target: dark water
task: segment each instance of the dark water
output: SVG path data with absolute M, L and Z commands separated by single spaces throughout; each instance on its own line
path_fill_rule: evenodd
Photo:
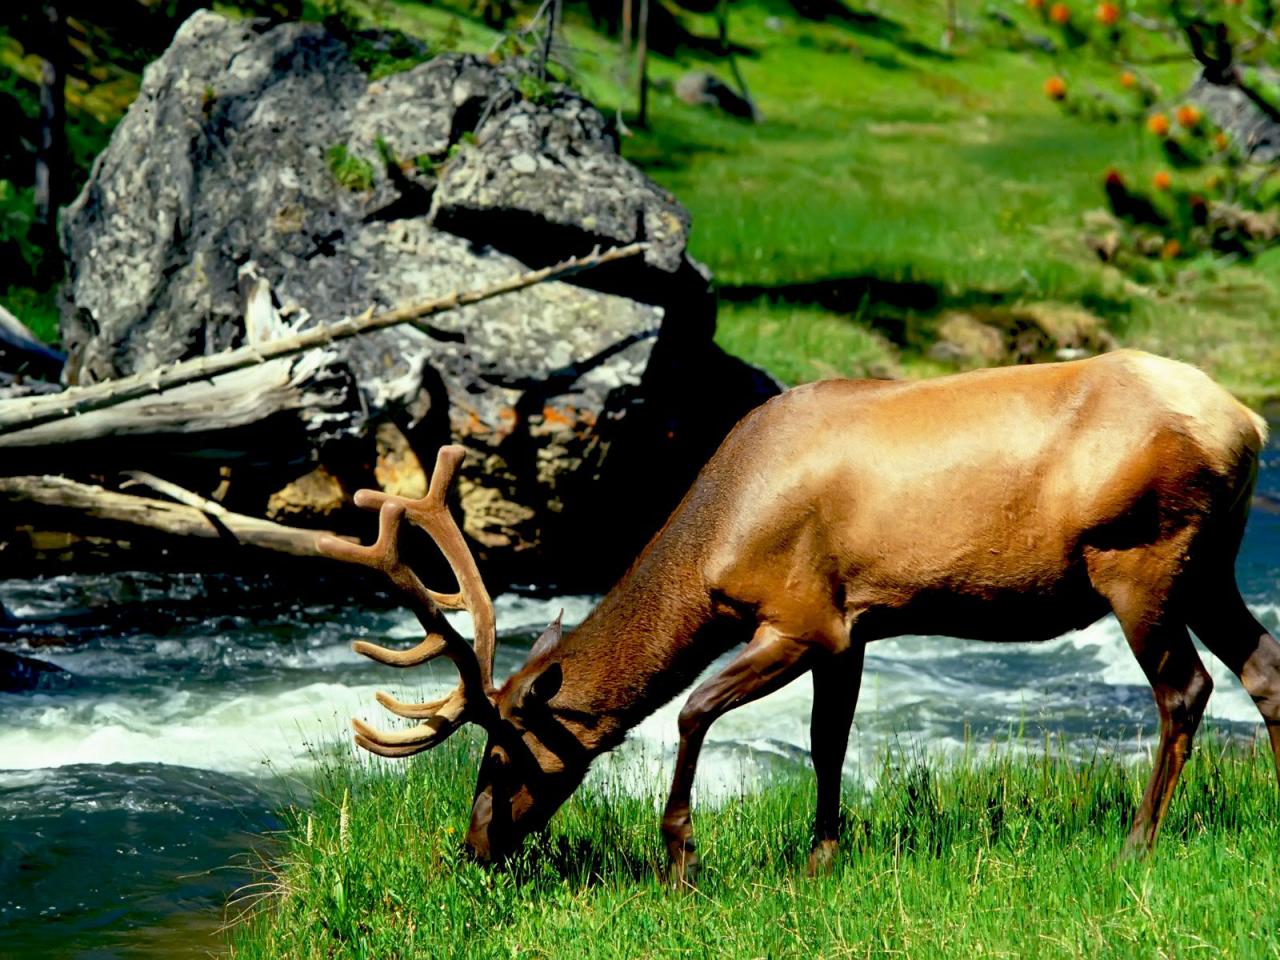
M 277 823 L 272 811 L 302 790 L 298 777 L 319 750 L 346 749 L 349 716 L 382 722 L 371 694 L 383 686 L 408 699 L 453 685 L 449 671 L 427 667 L 412 679 L 351 655 L 348 643 L 360 636 L 416 638 L 416 624 L 405 613 L 312 603 L 253 609 L 244 586 L 206 578 L 117 575 L 0 584 L 0 603 L 33 623 L 28 640 L 80 638 L 78 644 L 43 647 L 38 653 L 73 672 L 68 689 L 0 697 L 0 957 L 192 957 L 220 953 L 228 897 L 255 877 L 248 868 Z M 995 646 L 932 638 L 901 638 L 871 647 L 847 773 L 864 777 L 889 742 L 910 743 L 945 752 L 1023 733 L 1033 741 L 1049 733 L 1090 748 L 1100 740 L 1121 752 L 1146 754 L 1155 722 L 1150 693 L 1113 620 L 1105 620 L 1083 631 L 1040 645 Z M 767 772 L 807 762 L 809 685 L 803 680 L 761 702 L 727 715 L 713 729 L 699 777 L 702 796 L 749 785 Z M 1280 632 L 1280 512 L 1255 508 L 1237 572 L 1246 596 L 1268 628 Z M 660 788 L 674 748 L 676 702 L 658 712 L 597 775 L 629 778 L 642 791 Z M 591 598 L 569 597 L 544 601 L 508 595 L 496 601 L 503 635 L 498 672 L 515 667 L 534 636 L 564 606 L 568 624 L 585 616 Z M 1234 679 L 1205 655 L 1218 684 L 1209 711 L 1219 729 L 1252 731 L 1257 713 Z M 1280 455 L 1273 446 L 1263 464 L 1259 493 L 1280 503 Z

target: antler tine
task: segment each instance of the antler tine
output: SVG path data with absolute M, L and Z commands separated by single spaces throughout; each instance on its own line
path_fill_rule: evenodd
M 421 586 L 416 577 L 400 560 L 398 540 L 400 519 L 404 514 L 404 505 L 390 500 L 382 504 L 379 517 L 379 533 L 374 545 L 365 546 L 325 535 L 317 540 L 317 550 L 334 559 L 356 563 L 385 573 L 395 585 L 412 593 L 426 588 Z M 354 651 L 370 658 L 393 666 L 406 667 L 424 663 L 446 652 L 448 641 L 440 633 L 429 629 L 426 637 L 414 647 L 407 650 L 394 650 L 364 641 L 357 641 L 353 646 Z
M 404 504 L 389 500 L 380 505 L 378 536 L 374 544 L 366 546 L 326 534 L 317 537 L 316 546 L 319 552 L 335 560 L 359 564 L 373 569 L 385 571 L 399 563 L 398 535 L 400 519 L 405 509 Z
M 379 510 L 379 535 L 374 545 L 367 547 L 323 536 L 316 542 L 320 552 L 335 559 L 357 563 L 383 572 L 406 596 L 427 633 L 422 642 L 407 650 L 394 650 L 361 640 L 352 645 L 356 652 L 397 668 L 415 665 L 445 654 L 453 661 L 460 674 L 460 685 L 445 698 L 424 704 L 404 703 L 380 692 L 376 699 L 393 714 L 425 721 L 405 731 L 380 731 L 357 719 L 353 721 L 357 744 L 376 754 L 389 757 L 407 756 L 437 745 L 469 719 L 486 726 L 494 709 L 488 695 L 492 687 L 492 665 L 496 634 L 492 604 L 466 542 L 446 504 L 447 491 L 465 452 L 459 445 L 440 449 L 427 494 L 416 501 L 372 490 L 360 490 L 354 500 L 359 507 Z M 412 569 L 399 558 L 400 519 L 405 516 L 431 536 L 454 572 L 459 588 L 455 593 L 441 593 L 427 588 Z M 468 609 L 475 627 L 476 643 L 473 650 L 444 617 L 443 609 Z
M 437 608 L 469 611 L 474 627 L 474 651 L 480 667 L 481 682 L 487 691 L 493 688 L 493 663 L 496 644 L 496 622 L 492 602 L 470 550 L 447 505 L 447 492 L 465 455 L 465 449 L 457 444 L 440 448 L 426 495 L 419 499 L 410 499 L 373 490 L 359 490 L 355 496 L 357 506 L 368 509 L 383 509 L 389 502 L 401 506 L 409 520 L 429 535 L 443 554 L 457 581 L 459 589 L 454 594 L 444 594 L 423 588 Z
M 438 714 L 456 691 L 445 697 L 434 701 L 423 703 L 408 703 L 400 701 L 385 692 L 378 691 L 374 696 L 382 706 L 396 715 L 410 719 L 425 719 Z

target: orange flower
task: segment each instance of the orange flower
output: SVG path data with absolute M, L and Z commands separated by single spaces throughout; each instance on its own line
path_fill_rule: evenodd
M 1150 116 L 1147 121 L 1147 127 L 1149 131 L 1157 136 L 1164 137 L 1169 133 L 1170 127 L 1169 121 L 1166 115 L 1162 113 L 1155 113 Z
M 1200 122 L 1202 115 L 1200 110 L 1194 106 L 1190 105 L 1181 105 L 1176 112 L 1176 118 L 1178 123 L 1185 128 L 1193 128 Z
M 1066 97 L 1067 89 L 1065 81 L 1060 76 L 1050 76 L 1044 83 L 1043 87 L 1045 95 L 1054 100 L 1061 100 Z
M 1043 8 L 1044 0 L 1026 0 L 1026 5 L 1029 9 L 1037 11 L 1041 10 Z
M 1098 22 L 1105 26 L 1113 26 L 1118 22 L 1120 15 L 1119 7 L 1115 3 L 1109 2 L 1103 2 L 1098 4 L 1095 13 L 1096 18 Z
M 1219 151 L 1224 151 L 1228 149 L 1229 145 L 1229 140 L 1224 131 L 1218 131 L 1214 136 L 1213 141 L 1215 148 Z
M 1122 86 L 1128 89 L 1132 89 L 1136 85 L 1137 81 L 1135 74 L 1130 71 L 1125 71 L 1120 74 L 1119 81 Z
M 1162 259 L 1169 260 L 1174 259 L 1181 255 L 1182 251 L 1181 245 L 1177 239 L 1170 238 L 1162 247 L 1160 255 Z
M 1065 25 L 1070 21 L 1071 17 L 1070 9 L 1066 3 L 1059 2 L 1053 4 L 1049 10 L 1049 16 L 1052 21 L 1060 25 Z
M 1153 177 L 1152 183 L 1155 189 L 1161 191 L 1166 191 L 1170 189 L 1172 185 L 1172 180 L 1171 176 L 1167 171 L 1161 170 L 1156 173 Z

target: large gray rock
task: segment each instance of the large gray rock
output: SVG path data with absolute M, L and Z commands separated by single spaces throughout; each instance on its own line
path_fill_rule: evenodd
M 337 345 L 335 363 L 351 374 L 361 396 L 309 434 L 313 462 L 291 466 L 295 478 L 320 464 L 350 487 L 363 482 L 378 425 L 394 421 L 429 470 L 435 447 L 451 438 L 469 446 L 460 489 L 468 531 L 510 578 L 573 580 L 572 564 L 549 571 L 547 543 L 593 570 L 613 572 L 663 514 L 733 421 L 777 386 L 713 348 L 714 308 L 705 274 L 685 256 L 689 216 L 672 197 L 620 157 L 613 134 L 597 110 L 571 92 L 529 86 L 518 63 L 493 66 L 475 57 L 449 54 L 373 83 L 353 62 L 346 44 L 315 24 L 266 25 L 201 11 L 181 26 L 169 50 L 146 70 L 140 92 L 62 223 L 69 270 L 62 325 L 69 382 L 90 383 L 244 343 L 249 288 L 295 327 L 471 288 L 605 244 L 649 241 L 647 256 L 582 277 L 581 284 L 549 284 L 432 319 L 429 330 L 398 328 Z M 233 481 L 227 502 L 249 512 L 265 510 L 266 489 Z M 661 480 L 641 488 L 628 464 L 675 459 Z M 602 531 L 618 557 L 589 557 Z M 646 505 L 615 508 L 638 489 L 649 491 Z

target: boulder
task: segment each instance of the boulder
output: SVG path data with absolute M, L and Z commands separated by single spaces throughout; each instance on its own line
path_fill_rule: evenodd
M 440 444 L 453 440 L 469 448 L 459 484 L 465 527 L 497 578 L 600 586 L 638 550 L 733 423 L 778 385 L 714 348 L 714 302 L 706 272 L 686 255 L 690 217 L 674 198 L 622 158 L 613 131 L 598 111 L 574 92 L 531 81 L 523 64 L 450 53 L 371 82 L 344 40 L 317 24 L 233 20 L 202 10 L 180 27 L 170 48 L 146 70 L 140 92 L 61 224 L 68 269 L 62 317 L 67 383 L 89 383 L 224 349 L 290 329 L 476 287 L 604 245 L 647 241 L 645 256 L 432 318 L 427 328 L 397 327 L 333 346 L 314 376 L 354 383 L 352 394 L 289 416 L 310 418 L 301 433 L 273 420 L 276 436 L 304 437 L 254 450 L 251 470 L 234 469 L 221 502 L 243 513 L 294 515 L 342 528 L 331 507 L 362 485 L 415 489 Z M 662 461 L 665 468 L 647 482 L 617 464 Z M 548 566 L 549 549 L 566 565 Z

